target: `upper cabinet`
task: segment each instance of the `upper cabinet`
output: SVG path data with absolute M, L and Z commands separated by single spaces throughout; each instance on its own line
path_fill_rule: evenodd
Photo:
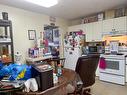
M 116 18 L 105 20 L 103 20 L 103 24 L 102 28 L 103 26 L 103 31 L 101 32 L 106 33 L 107 32 L 108 33 L 117 31 L 122 32 L 126 30 L 127 30 L 127 26 L 126 28 L 127 24 L 127 17 L 125 16 L 123 17 Z
M 88 42 L 93 40 L 93 24 L 91 23 L 87 23 L 89 24 L 84 24 L 84 26 L 86 37 L 86 41 Z
M 127 30 L 127 17 L 126 16 L 124 17 L 114 18 L 114 27 L 115 31 L 123 31 Z
M 110 19 L 105 20 L 91 23 L 83 24 L 72 26 L 68 28 L 68 32 L 77 31 L 81 30 L 85 33 L 83 34 L 86 34 L 86 40 L 87 42 L 96 41 L 102 41 L 102 37 L 104 37 L 101 35 L 107 34 L 111 34 L 109 33 L 115 34 L 119 33 L 119 34 L 127 31 L 127 17 L 125 16 L 123 17 L 122 17 Z
M 102 41 L 102 21 L 97 21 L 99 22 L 94 22 L 93 25 L 93 40 L 96 41 Z
M 103 27 L 102 30 L 103 28 L 102 32 L 106 33 L 107 32 L 111 32 L 113 28 L 113 19 L 106 19 L 108 20 L 104 20 L 102 24 L 103 24 L 102 27 Z
M 102 39 L 102 21 L 100 21 L 92 23 L 84 24 L 84 27 L 86 35 L 86 40 L 87 42 L 96 41 L 101 41 Z

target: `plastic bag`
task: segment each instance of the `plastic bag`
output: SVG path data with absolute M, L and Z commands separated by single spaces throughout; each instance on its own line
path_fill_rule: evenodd
M 3 67 L 3 64 L 1 59 L 0 62 L 0 71 Z
M 6 75 L 10 76 L 9 80 L 26 80 L 30 78 L 31 78 L 31 66 L 27 66 L 26 64 L 21 65 L 17 64 L 11 64 L 8 66 L 4 66 L 0 71 L 0 75 L 2 76 Z

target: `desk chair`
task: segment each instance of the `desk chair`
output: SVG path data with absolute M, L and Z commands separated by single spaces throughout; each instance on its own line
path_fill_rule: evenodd
M 82 95 L 91 95 L 90 92 L 90 88 L 89 87 L 93 85 L 95 82 L 95 77 L 96 77 L 95 73 L 97 68 L 99 57 L 100 56 L 89 56 L 85 57 L 80 57 L 77 62 L 76 69 L 75 70 L 80 77 L 83 84 L 79 86 L 78 84 L 76 89 L 75 87 L 75 91 L 72 93 L 68 93 L 68 95 L 74 94 L 75 95 L 79 94 Z

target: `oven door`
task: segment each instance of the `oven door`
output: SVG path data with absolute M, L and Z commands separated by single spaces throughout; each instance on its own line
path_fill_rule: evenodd
M 107 58 L 106 60 L 105 58 L 106 64 L 106 69 L 100 69 L 100 72 L 103 72 L 109 74 L 123 75 L 125 75 L 125 60 L 119 59 L 113 59 Z

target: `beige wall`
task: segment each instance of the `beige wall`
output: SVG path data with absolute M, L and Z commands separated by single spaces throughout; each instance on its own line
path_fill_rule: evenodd
M 77 25 L 81 24 L 82 20 L 81 18 L 73 20 L 72 19 L 69 23 L 69 26 Z
M 28 30 L 34 29 L 35 31 L 36 29 L 37 37 L 39 37 L 39 33 L 44 31 L 43 28 L 45 24 L 50 24 L 51 22 L 49 20 L 49 16 L 28 11 L 21 9 L 16 8 L 3 5 L 0 5 L 0 12 L 4 12 L 2 11 L 8 12 L 9 18 L 11 21 L 12 19 L 13 32 L 14 48 L 14 52 L 19 52 L 23 55 L 23 59 L 22 62 L 24 62 L 26 57 L 27 57 L 27 52 L 28 48 L 32 47 L 34 45 L 34 41 L 32 39 L 32 41 L 28 39 Z M 60 27 L 61 37 L 63 37 L 63 33 L 67 31 L 68 23 L 68 21 L 63 19 L 57 18 L 56 17 L 56 21 L 55 25 Z M 64 52 L 61 52 L 61 56 L 63 53 Z M 61 50 L 63 50 L 62 47 Z

